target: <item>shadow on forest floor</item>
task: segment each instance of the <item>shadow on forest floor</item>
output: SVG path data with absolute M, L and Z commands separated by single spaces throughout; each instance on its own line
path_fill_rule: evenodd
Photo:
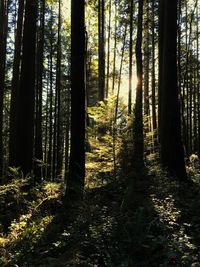
M 52 219 L 39 237 L 34 242 L 34 234 L 33 237 L 33 243 L 30 247 L 25 234 L 22 239 L 17 240 L 10 251 L 14 256 L 10 264 L 3 266 L 13 266 L 16 264 L 21 267 L 29 266 L 30 267 L 62 267 L 67 266 L 126 267 L 190 266 L 197 267 L 200 261 L 200 217 L 198 213 L 200 206 L 200 192 L 199 183 L 195 183 L 189 188 L 185 185 L 180 183 L 169 177 L 160 168 L 157 164 L 152 164 L 147 169 L 137 173 L 133 172 L 128 175 L 128 178 L 122 175 L 115 180 L 101 187 L 86 190 L 84 200 L 67 209 L 62 207 L 56 210 Z M 126 184 L 131 184 L 127 188 L 125 193 Z

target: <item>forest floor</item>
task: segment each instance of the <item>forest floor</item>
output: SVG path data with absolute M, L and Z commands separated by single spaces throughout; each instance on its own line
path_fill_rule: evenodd
M 121 171 L 114 179 L 112 173 L 108 172 L 105 164 L 111 164 L 105 158 L 99 164 L 87 165 L 89 174 L 83 200 L 75 203 L 66 208 L 62 203 L 62 191 L 59 183 L 44 183 L 41 195 L 41 189 L 35 188 L 27 205 L 27 196 L 17 196 L 18 202 L 7 203 L 7 214 L 4 210 L 4 217 L 0 216 L 0 219 L 5 220 L 6 215 L 10 217 L 14 213 L 12 205 L 18 205 L 18 216 L 6 225 L 2 225 L 0 240 L 0 266 L 23 267 L 66 267 L 70 266 L 101 267 L 134 267 L 189 266 L 196 267 L 200 266 L 200 171 L 199 166 L 190 165 L 187 169 L 190 176 L 193 180 L 193 185 L 182 184 L 167 175 L 160 167 L 156 161 L 149 160 L 146 169 L 138 173 L 131 172 L 125 175 Z M 4 204 L 3 199 L 11 189 L 16 199 L 17 185 L 13 188 L 1 188 L 1 215 Z

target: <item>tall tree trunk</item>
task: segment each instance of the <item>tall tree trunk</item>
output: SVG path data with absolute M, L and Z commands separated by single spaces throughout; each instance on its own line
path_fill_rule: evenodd
M 110 71 L 110 43 L 111 27 L 111 13 L 112 9 L 111 0 L 109 0 L 109 11 L 108 26 L 108 37 L 107 52 L 107 72 L 106 76 L 107 74 L 106 85 L 106 92 L 105 97 L 108 98 L 109 91 L 109 87 Z
M 200 158 L 200 86 L 199 82 L 198 82 L 197 87 L 197 97 L 198 103 L 197 101 L 198 116 L 197 114 L 198 120 L 198 148 L 197 153 L 198 151 L 198 155 Z M 199 60 L 199 24 L 197 23 L 197 52 L 197 81 L 200 81 L 199 80 L 199 65 L 200 67 Z M 199 14 L 198 7 L 197 5 L 196 15 L 198 19 L 199 18 Z
M 155 139 L 157 138 L 155 132 L 155 131 L 157 128 L 156 110 L 156 93 L 155 95 L 156 90 L 155 73 L 155 19 L 154 15 L 155 9 L 155 1 L 153 0 L 152 3 L 152 85 L 151 83 L 152 91 L 152 124 L 154 135 L 154 143 L 156 146 L 156 142 Z
M 161 142 L 161 159 L 163 164 L 168 170 L 172 174 L 176 176 L 181 180 L 187 180 L 186 169 L 185 170 L 183 145 L 181 139 L 181 128 L 180 111 L 178 97 L 177 74 L 177 1 L 171 0 L 164 0 L 164 14 L 163 41 L 161 49 L 162 51 L 162 57 L 160 60 L 162 72 L 161 75 L 161 110 L 160 132 Z
M 85 64 L 84 60 L 85 56 L 85 26 L 84 5 L 84 1 L 80 0 L 73 0 L 71 3 L 71 137 L 70 154 L 69 171 L 69 175 L 67 181 L 66 195 L 67 199 L 78 198 L 82 196 L 84 186 L 85 172 L 85 83 L 84 79 L 85 73 Z M 77 73 L 79 77 L 77 78 Z
M 58 31 L 57 50 L 57 64 L 56 81 L 57 99 L 57 157 L 56 172 L 57 176 L 60 176 L 61 175 L 62 167 L 62 158 L 63 154 L 62 141 L 62 135 L 61 116 L 61 0 L 59 0 L 58 22 Z
M 132 70 L 133 62 L 132 64 L 133 56 L 133 0 L 131 0 L 130 3 L 130 21 L 130 28 L 129 45 L 129 83 L 128 100 L 128 113 L 130 116 L 132 109 Z
M 145 31 L 144 50 L 144 64 L 145 62 L 144 69 L 144 108 L 145 122 L 148 123 L 149 119 L 149 59 L 150 55 L 149 50 L 149 42 L 150 44 L 149 35 L 149 0 L 146 0 L 145 7 L 146 5 L 146 14 Z M 149 129 L 146 130 L 149 131 Z
M 99 88 L 99 101 L 104 101 L 105 93 L 105 41 L 104 34 L 105 36 L 104 27 L 105 22 L 104 19 L 104 0 L 98 0 L 98 37 L 99 45 L 98 50 L 99 56 L 98 54 L 99 59 L 98 70 Z
M 134 145 L 133 160 L 133 164 L 136 166 L 134 167 L 139 169 L 139 168 L 144 165 L 144 160 L 143 156 L 144 152 L 143 129 L 143 112 L 142 98 L 143 94 L 142 89 L 142 82 L 143 84 L 142 77 L 143 73 L 142 58 L 142 35 L 143 13 L 143 0 L 139 0 L 138 15 L 138 20 L 137 37 L 135 50 L 136 54 L 137 79 L 136 96 L 135 110 L 134 131 Z
M 19 78 L 21 61 L 20 54 L 21 56 L 22 42 L 22 32 L 24 13 L 24 0 L 20 0 L 19 2 L 18 11 L 17 26 L 15 40 L 14 60 L 13 65 L 13 69 L 11 91 L 10 113 L 10 125 L 9 146 L 9 165 L 11 166 L 15 166 L 17 165 L 16 158 L 16 132 L 17 126 L 18 98 L 19 82 Z
M 38 30 L 38 37 L 37 58 L 37 77 L 36 98 L 36 110 L 35 131 L 35 161 L 34 172 L 36 181 L 40 182 L 43 174 L 42 173 L 42 169 L 41 165 L 43 161 L 43 154 L 42 133 L 42 103 L 43 81 L 43 70 L 44 48 L 44 34 L 45 12 L 45 0 L 41 0 L 40 3 L 40 26 Z
M 47 92 L 46 99 L 45 104 L 46 102 L 45 109 L 45 114 L 46 112 L 45 117 L 46 121 L 45 122 L 45 134 L 44 132 L 45 136 L 44 149 L 44 158 L 45 166 L 44 179 L 47 180 L 48 178 L 48 168 L 49 170 L 48 165 L 48 133 L 49 117 L 49 86 L 50 88 L 49 84 L 50 84 L 49 80 L 49 76 L 47 73 Z M 48 72 L 50 68 L 49 66 L 50 64 L 48 59 Z
M 6 16 L 7 11 L 6 6 L 6 2 L 3 0 L 1 0 L 0 5 L 0 183 L 2 183 L 3 167 L 3 101 L 4 97 L 5 81 L 5 70 L 6 52 L 6 48 L 5 50 L 6 44 L 6 40 L 7 36 L 6 31 L 6 22 L 7 14 Z
M 116 70 L 116 62 L 117 46 L 117 3 L 115 0 L 115 16 L 114 31 L 114 48 L 113 63 L 113 68 L 112 83 L 112 93 L 114 93 L 115 86 Z
M 158 61 L 158 83 L 158 139 L 160 143 L 160 135 L 161 117 L 161 108 L 162 102 L 161 104 L 162 98 L 162 90 L 161 92 L 162 84 L 162 77 L 161 79 L 162 73 L 162 67 L 163 47 L 163 43 L 164 25 L 164 15 L 165 5 L 165 1 L 161 0 L 158 0 L 159 5 L 158 6 L 158 14 L 159 12 L 158 21 Z
M 50 60 L 49 64 L 50 70 L 50 85 L 49 102 L 49 135 L 48 154 L 48 179 L 51 180 L 52 178 L 52 147 L 53 129 L 53 14 L 52 5 L 51 8 L 51 17 L 50 22 L 51 26 L 50 43 L 50 52 L 49 56 Z
M 67 93 L 67 100 L 66 107 L 67 105 L 66 114 L 66 124 L 65 141 L 65 169 L 64 180 L 67 181 L 67 178 L 69 174 L 69 143 L 70 139 L 69 141 L 70 131 L 70 91 L 68 88 Z
M 125 29 L 125 30 L 123 38 L 122 52 L 121 57 L 120 68 L 119 73 L 119 77 L 117 93 L 116 98 L 115 111 L 113 121 L 113 130 L 112 134 L 113 144 L 113 161 L 114 177 L 116 177 L 116 139 L 117 123 L 118 109 L 119 103 L 119 99 L 121 83 L 121 79 L 123 63 L 124 59 L 125 47 L 126 42 L 127 28 L 127 24 L 126 22 Z
M 17 144 L 16 142 L 17 150 L 17 154 L 16 158 L 17 162 L 17 166 L 21 166 L 21 168 L 24 174 L 29 173 L 32 169 L 33 148 L 34 132 L 34 101 L 35 93 L 34 95 L 35 85 L 35 59 L 36 37 L 36 31 L 37 9 L 37 0 L 26 0 L 25 16 L 23 38 L 22 61 L 20 82 L 19 89 L 19 108 L 17 122 Z
M 55 90 L 54 108 L 54 116 L 53 133 L 53 145 L 52 150 L 53 148 L 52 157 L 52 176 L 53 182 L 56 178 L 56 169 L 57 153 L 57 131 L 58 115 L 57 117 L 58 111 L 57 103 L 58 101 L 58 92 L 59 91 Z

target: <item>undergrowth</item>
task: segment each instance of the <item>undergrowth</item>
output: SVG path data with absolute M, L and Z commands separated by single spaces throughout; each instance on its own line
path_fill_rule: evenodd
M 61 182 L 43 182 L 33 187 L 31 177 L 24 177 L 20 170 L 15 168 L 10 168 L 10 182 L 0 187 L 0 266 L 41 267 L 83 266 L 90 267 L 101 267 L 105 266 L 112 267 L 199 267 L 200 257 L 200 168 L 199 161 L 195 155 L 191 156 L 190 160 L 187 165 L 187 172 L 193 183 L 189 186 L 176 180 L 172 177 L 159 165 L 157 153 L 145 154 L 145 169 L 135 172 L 131 161 L 133 148 L 132 143 L 132 121 L 125 121 L 123 113 L 123 106 L 119 106 L 119 117 L 117 133 L 113 127 L 113 108 L 115 103 L 114 99 L 107 106 L 104 102 L 98 106 L 89 110 L 91 122 L 88 131 L 88 150 L 86 154 L 87 160 L 86 167 L 87 171 L 86 184 L 83 201 L 74 204 L 69 208 L 64 207 L 62 200 L 65 185 Z M 116 135 L 113 140 L 113 130 Z

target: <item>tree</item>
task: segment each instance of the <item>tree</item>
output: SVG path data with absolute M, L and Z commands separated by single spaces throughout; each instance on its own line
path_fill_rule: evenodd
M 3 106 L 5 79 L 5 68 L 6 54 L 6 50 L 7 30 L 7 18 L 8 20 L 7 13 L 7 1 L 1 0 L 0 3 L 0 178 L 2 178 L 3 166 L 3 136 L 2 138 L 3 130 Z
M 70 152 L 69 173 L 67 181 L 66 198 L 70 199 L 75 193 L 76 197 L 81 197 L 83 190 L 84 186 L 85 170 L 85 83 L 84 79 L 85 73 L 85 64 L 84 60 L 85 54 L 85 32 L 84 17 L 85 19 L 84 10 L 84 1 L 80 0 L 73 0 L 71 3 L 71 131 Z
M 104 0 L 98 0 L 98 39 L 99 43 L 98 46 L 98 50 L 99 56 L 98 54 L 99 60 L 98 70 L 99 88 L 99 101 L 103 101 L 105 96 L 105 41 L 104 34 L 105 36 L 104 29 L 104 23 L 105 25 L 104 18 L 105 17 L 104 10 Z
M 16 166 L 20 166 L 22 170 L 25 174 L 30 172 L 32 169 L 33 150 L 34 136 L 34 120 L 35 84 L 35 60 L 36 38 L 36 32 L 37 10 L 37 0 L 26 0 L 25 15 L 23 37 L 22 60 L 21 69 L 21 73 L 19 87 L 18 107 L 17 118 L 16 145 Z
M 130 24 L 129 47 L 129 84 L 128 101 L 128 112 L 129 116 L 131 114 L 132 104 L 132 70 L 133 62 L 132 64 L 133 54 L 133 0 L 131 0 L 130 3 L 130 8 L 129 6 L 130 12 Z
M 142 86 L 143 81 L 142 78 L 143 71 L 142 60 L 142 33 L 143 11 L 143 0 L 141 0 L 140 2 L 139 0 L 138 15 L 138 20 L 137 37 L 135 50 L 136 54 L 137 79 L 136 98 L 135 108 L 134 131 L 134 145 L 133 164 L 134 164 L 136 168 L 143 165 L 144 164 L 143 159 L 144 144 L 143 137 L 143 114 L 142 95 L 143 97 Z
M 151 80 L 152 96 L 152 123 L 153 131 L 155 131 L 157 128 L 156 111 L 156 98 L 155 89 L 156 85 L 155 78 L 155 20 L 154 16 L 155 8 L 155 1 L 153 0 L 152 3 L 152 30 L 151 28 L 152 34 L 152 72 L 151 76 L 152 82 Z M 155 133 L 154 134 L 154 139 L 156 138 Z M 155 139 L 154 142 L 156 145 Z
M 42 175 L 41 168 L 38 163 L 38 160 L 43 162 L 43 152 L 42 131 L 42 105 L 43 83 L 43 76 L 44 70 L 43 66 L 44 56 L 44 35 L 45 13 L 45 0 L 40 0 L 40 27 L 38 27 L 38 31 L 37 35 L 38 39 L 37 46 L 37 62 L 36 67 L 37 65 L 36 92 L 36 106 L 35 111 L 36 109 L 35 128 L 35 147 L 34 158 L 36 159 L 34 169 L 35 178 L 39 183 L 43 174 Z
M 107 74 L 106 85 L 106 93 L 105 95 L 107 99 L 108 97 L 109 91 L 109 87 L 110 71 L 110 47 L 111 31 L 111 19 L 112 9 L 111 0 L 109 0 L 109 10 L 108 27 L 108 34 L 107 51 L 107 71 L 106 76 Z
M 165 0 L 162 12 L 164 16 L 163 19 L 163 30 L 162 43 L 158 43 L 161 45 L 160 50 L 162 51 L 160 61 L 162 71 L 160 75 L 161 80 L 160 85 L 161 97 L 160 110 L 161 114 L 160 127 L 161 155 L 161 159 L 164 166 L 168 169 L 170 173 L 176 176 L 182 180 L 186 180 L 187 178 L 185 166 L 184 161 L 184 156 L 183 145 L 181 139 L 181 125 L 179 103 L 178 97 L 177 74 L 177 42 L 176 44 L 177 36 L 177 1 L 171 0 Z
M 17 26 L 17 30 L 15 38 L 14 57 L 13 66 L 12 83 L 11 88 L 11 92 L 10 113 L 10 126 L 9 147 L 9 165 L 11 166 L 15 166 L 17 165 L 16 158 L 16 147 L 17 115 L 18 98 L 19 90 L 20 69 L 21 61 L 21 56 L 20 58 L 22 47 L 22 32 L 23 28 L 24 12 L 24 0 L 20 0 L 19 2 L 18 11 Z
M 56 80 L 57 100 L 57 130 L 56 128 L 57 134 L 57 148 L 56 163 L 57 161 L 56 168 L 56 172 L 57 176 L 61 175 L 62 167 L 62 156 L 63 152 L 62 145 L 62 136 L 61 117 L 61 0 L 59 0 L 58 21 L 58 31 L 57 50 L 57 65 Z

